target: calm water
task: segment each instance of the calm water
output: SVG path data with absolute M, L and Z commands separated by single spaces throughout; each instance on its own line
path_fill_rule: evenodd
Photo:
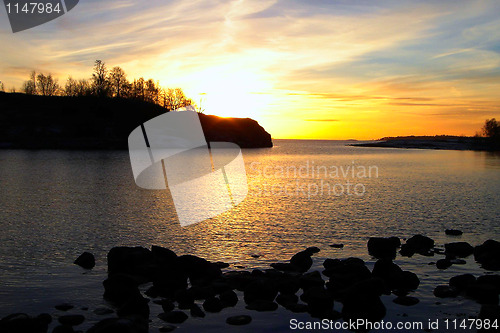
M 349 147 L 344 142 L 276 140 L 274 149 L 243 150 L 250 191 L 244 202 L 234 209 L 218 217 L 184 228 L 179 226 L 169 191 L 145 191 L 135 185 L 127 152 L 0 151 L 0 317 L 19 311 L 35 314 L 43 311 L 58 314 L 52 308 L 57 302 L 68 301 L 91 310 L 102 303 L 102 282 L 106 273 L 106 253 L 116 245 L 166 246 L 181 254 L 195 254 L 214 261 L 220 260 L 249 268 L 267 268 L 269 263 L 289 259 L 292 254 L 308 246 L 318 246 L 322 251 L 315 256 L 315 267 L 319 268 L 325 258 L 359 256 L 372 265 L 374 260 L 367 255 L 366 242 L 369 236 L 392 236 L 407 237 L 419 233 L 433 237 L 439 245 L 458 240 L 444 235 L 444 229 L 453 227 L 465 231 L 461 239 L 476 245 L 489 238 L 500 240 L 500 156 L 482 152 L 413 150 Z M 446 283 L 449 277 L 463 272 L 484 273 L 470 257 L 465 266 L 453 266 L 442 273 L 427 264 L 436 259 L 417 256 L 410 259 L 398 257 L 397 261 L 404 269 L 416 272 L 422 280 L 421 287 L 414 294 L 422 300 L 416 307 L 404 308 L 391 303 L 393 296 L 384 296 L 389 320 L 425 320 L 432 318 L 455 318 L 461 313 L 476 315 L 480 306 L 466 299 L 442 300 L 438 306 L 431 290 L 438 284 Z M 261 331 L 287 330 L 289 318 L 309 318 L 280 310 L 271 314 L 257 314 L 250 330 L 257 328 Z M 237 309 L 201 319 L 190 319 L 178 329 L 189 331 L 198 325 L 206 331 L 218 330 L 230 311 L 246 312 L 240 303 Z M 71 263 L 83 250 L 94 253 L 98 262 L 94 270 L 86 272 Z M 343 243 L 345 249 L 332 249 L 328 244 Z M 152 308 L 152 328 L 160 325 L 154 314 Z M 90 313 L 86 316 L 92 321 L 98 319 Z M 261 255 L 258 259 L 251 258 L 253 254 Z

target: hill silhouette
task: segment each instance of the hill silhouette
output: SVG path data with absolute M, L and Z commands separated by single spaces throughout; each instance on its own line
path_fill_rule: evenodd
M 165 112 L 165 109 L 158 105 L 138 100 L 118 98 L 105 98 L 93 96 L 74 97 L 29 95 L 16 93 L 0 93 L 0 148 L 7 149 L 127 149 L 128 143 L 127 139 L 131 131 L 144 122 Z M 247 118 L 225 118 L 209 115 L 199 114 L 201 124 L 203 128 L 207 142 L 223 141 L 236 143 L 243 148 L 257 148 L 272 147 L 271 135 L 254 120 Z

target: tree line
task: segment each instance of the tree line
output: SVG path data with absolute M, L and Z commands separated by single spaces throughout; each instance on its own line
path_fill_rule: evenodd
M 23 83 L 22 92 L 32 95 L 53 96 L 70 96 L 74 97 L 85 96 L 92 96 L 112 98 L 123 98 L 136 99 L 156 104 L 161 106 L 168 110 L 173 110 L 190 105 L 194 105 L 193 101 L 185 95 L 181 88 L 164 88 L 159 85 L 159 82 L 152 79 L 145 79 L 142 77 L 129 81 L 125 72 L 121 67 L 116 66 L 109 70 L 104 62 L 100 60 L 96 60 L 94 64 L 92 75 L 89 79 L 81 79 L 77 80 L 69 76 L 64 86 L 61 86 L 55 78 L 50 74 L 38 73 L 32 71 L 28 80 Z M 3 91 L 3 84 L 0 83 L 0 91 Z

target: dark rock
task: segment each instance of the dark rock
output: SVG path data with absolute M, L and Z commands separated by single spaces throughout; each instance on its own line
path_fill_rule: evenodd
M 138 288 L 138 281 L 131 276 L 119 273 L 117 273 L 109 277 L 103 281 L 103 285 L 105 290 L 104 295 L 103 295 L 105 299 L 118 305 L 122 305 L 132 299 L 138 299 L 142 297 Z
M 195 285 L 204 281 L 212 281 L 222 276 L 222 272 L 218 265 L 210 262 L 202 258 L 192 255 L 184 255 L 179 257 L 178 258 L 178 263 L 182 269 L 182 270 L 186 272 L 189 278 L 192 285 Z
M 253 301 L 246 306 L 246 309 L 259 311 L 260 312 L 271 311 L 275 311 L 278 307 L 278 306 L 275 302 L 267 300 L 258 299 Z
M 351 286 L 354 284 L 363 280 L 369 279 L 372 275 L 369 269 L 365 266 L 365 262 L 360 259 L 354 258 L 348 258 L 337 262 L 329 262 L 325 261 L 324 266 L 325 264 L 328 268 L 322 273 L 326 276 L 330 277 L 330 287 L 332 287 L 332 283 L 335 283 L 336 287 L 342 287 L 342 288 Z
M 313 315 L 318 315 L 326 311 L 333 309 L 334 302 L 333 298 L 327 291 L 324 287 L 312 287 L 304 291 L 304 292 L 301 296 L 301 300 L 308 304 L 308 312 Z
M 277 286 L 280 293 L 287 294 L 294 294 L 298 291 L 300 287 L 299 276 L 298 276 L 284 275 L 286 276 L 282 276 L 279 280 L 278 286 Z
M 297 267 L 289 263 L 271 263 L 270 266 L 277 270 L 283 271 L 285 272 L 296 271 L 298 270 Z
M 350 297 L 343 300 L 342 316 L 345 321 L 352 320 L 362 319 L 370 321 L 379 321 L 384 318 L 386 313 L 386 309 L 384 305 L 378 296 L 374 296 L 355 294 Z
M 58 310 L 63 311 L 67 311 L 74 308 L 75 307 L 71 304 L 67 303 L 62 303 L 57 305 L 54 307 Z
M 333 248 L 337 248 L 339 249 L 344 247 L 344 244 L 338 243 L 339 244 L 334 244 L 328 245 Z
M 151 281 L 154 275 L 158 270 L 158 266 L 154 257 L 150 250 L 142 247 L 114 247 L 107 253 L 108 273 L 110 275 L 121 273 L 131 275 L 141 279 L 144 282 Z
M 92 312 L 97 315 L 105 315 L 114 313 L 115 312 L 111 309 L 106 307 L 98 307 Z
M 276 302 L 286 308 L 288 304 L 293 304 L 298 302 L 298 296 L 294 294 L 279 294 L 276 298 Z
M 449 281 L 449 285 L 454 288 L 460 292 L 465 291 L 468 287 L 472 285 L 476 282 L 476 278 L 471 274 L 462 274 L 464 275 L 460 275 L 452 277 Z
M 343 264 L 341 260 L 339 259 L 331 259 L 329 258 L 324 261 L 323 265 L 326 271 L 331 270 L 332 270 L 337 266 L 339 266 Z
M 318 247 L 314 246 L 312 247 L 308 247 L 305 251 L 309 252 L 311 255 L 317 253 L 321 252 L 320 251 L 320 249 Z
M 92 269 L 94 266 L 95 268 L 95 258 L 93 254 L 88 252 L 83 252 L 74 262 L 74 264 L 81 266 L 83 268 L 88 269 Z
M 79 325 L 85 321 L 85 317 L 83 315 L 79 315 L 78 314 L 74 315 L 68 315 L 60 316 L 58 319 L 59 323 L 63 324 L 61 325 L 71 326 L 75 326 Z
M 75 332 L 72 326 L 62 325 L 60 325 L 53 328 L 52 333 L 75 333 Z
M 500 270 L 500 242 L 492 240 L 487 240 L 481 245 L 475 247 L 474 252 L 474 256 L 476 261 L 481 264 L 482 267 L 487 270 L 491 270 L 496 271 Z
M 199 317 L 204 318 L 205 316 L 205 314 L 198 304 L 193 304 L 190 309 L 190 313 L 192 317 Z
M 415 235 L 408 239 L 404 245 L 402 245 L 400 253 L 401 255 L 410 257 L 416 253 L 423 255 L 431 255 L 431 250 L 434 246 L 434 240 L 428 237 L 421 235 Z
M 162 297 L 173 298 L 176 292 L 186 289 L 188 285 L 187 281 L 188 277 L 186 273 L 180 269 L 177 268 L 158 272 L 153 281 L 153 285 L 155 288 L 158 295 Z
M 228 263 L 224 263 L 226 262 L 217 261 L 219 262 L 215 262 L 215 265 L 221 269 L 227 268 L 231 265 Z
M 147 319 L 149 318 L 150 311 L 148 303 L 148 300 L 143 297 L 139 295 L 135 298 L 130 299 L 122 305 L 121 305 L 117 311 L 117 315 L 120 317 L 125 317 L 135 315 L 133 316 L 138 316 L 143 317 Z
M 402 271 L 398 276 L 396 280 L 394 285 L 395 289 L 399 290 L 400 291 L 412 291 L 417 289 L 420 283 L 420 280 L 416 274 L 412 272 L 406 271 Z
M 411 306 L 415 305 L 419 303 L 419 299 L 415 297 L 407 296 L 399 296 L 393 300 L 393 302 L 399 305 L 407 306 Z
M 128 318 L 108 318 L 101 321 L 97 323 L 88 330 L 87 333 L 148 333 L 148 321 L 141 317 L 130 317 Z
M 160 296 L 159 295 L 160 292 L 158 288 L 154 286 L 151 286 L 145 291 L 145 295 L 152 298 L 156 298 Z
M 439 269 L 443 270 L 448 268 L 452 266 L 452 264 L 450 260 L 448 259 L 439 259 L 436 263 L 436 267 Z
M 229 290 L 224 292 L 219 295 L 219 298 L 222 303 L 223 307 L 234 307 L 238 302 L 238 297 L 236 293 L 233 290 Z
M 208 298 L 214 297 L 216 295 L 216 289 L 218 290 L 217 291 L 226 290 L 231 290 L 231 289 L 230 285 L 224 282 L 223 284 L 221 283 L 214 282 L 211 286 L 194 286 L 188 289 L 188 293 L 191 295 L 194 300 L 204 300 Z
M 379 259 L 375 264 L 371 274 L 375 277 L 378 277 L 385 281 L 387 285 L 391 290 L 396 288 L 398 281 L 399 277 L 401 276 L 403 272 L 401 268 L 390 260 L 384 259 Z
M 460 230 L 452 229 L 446 229 L 445 232 L 446 235 L 457 236 L 459 236 L 463 234 L 464 233 Z
M 453 287 L 451 287 L 447 285 L 439 285 L 434 289 L 433 293 L 436 297 L 443 298 L 452 298 L 457 296 L 458 294 L 458 290 Z
M 157 316 L 164 321 L 169 323 L 176 324 L 183 323 L 184 321 L 188 319 L 188 315 L 182 311 L 170 311 L 172 312 L 167 312 L 161 313 Z
M 400 239 L 396 237 L 385 238 L 375 237 L 371 237 L 368 241 L 367 245 L 369 254 L 378 259 L 394 259 L 396 256 L 396 252 L 397 248 L 401 245 Z
M 246 315 L 240 315 L 236 316 L 229 317 L 226 319 L 226 323 L 230 325 L 245 325 L 249 324 L 252 320 L 252 319 L 250 316 Z
M 486 284 L 494 286 L 499 292 L 500 290 L 500 275 L 484 275 L 479 277 L 478 276 L 477 283 L 480 284 Z
M 290 260 L 290 264 L 296 268 L 294 269 L 300 272 L 305 272 L 309 270 L 313 263 L 311 256 L 314 253 L 307 249 L 306 250 L 299 252 L 293 256 Z
M 167 248 L 152 245 L 151 252 L 153 257 L 159 265 L 165 266 L 169 266 L 169 267 L 176 264 L 177 256 L 175 252 Z
M 223 304 L 220 299 L 216 297 L 212 297 L 205 300 L 203 304 L 203 307 L 206 312 L 216 313 L 221 311 L 223 308 L 224 307 Z
M 170 325 L 165 325 L 159 328 L 159 332 L 170 332 L 174 331 L 177 327 L 178 326 Z
M 500 322 L 500 306 L 498 305 L 488 305 L 486 304 L 481 306 L 480 312 L 478 318 L 481 319 L 489 319 L 493 321 L 497 320 L 497 323 Z
M 42 314 L 38 316 L 33 318 L 23 313 L 15 313 L 5 317 L 0 320 L 0 330 L 2 333 L 35 332 L 37 333 L 42 332 L 47 332 L 49 323 L 52 321 L 52 317 L 47 314 Z
M 244 301 L 248 304 L 256 300 L 262 300 L 273 301 L 276 296 L 278 292 L 278 287 L 271 282 L 273 281 L 260 279 L 255 281 L 248 285 L 246 287 L 244 291 Z
M 223 274 L 223 277 L 231 287 L 232 289 L 236 289 L 242 291 L 246 288 L 246 286 L 257 280 L 255 277 L 250 274 L 250 272 L 246 271 L 230 271 L 232 272 L 227 272 Z
M 465 242 L 457 242 L 453 243 L 445 244 L 445 253 L 447 256 L 464 258 L 474 253 L 474 247 L 472 247 L 469 243 Z
M 325 283 L 325 282 L 322 278 L 320 273 L 317 271 L 312 271 L 314 272 L 307 273 L 303 275 L 299 278 L 299 286 L 305 290 L 309 288 L 317 286 L 319 287 L 323 287 Z
M 177 301 L 179 309 L 190 309 L 191 307 L 194 303 L 194 298 L 191 293 L 187 290 L 180 290 L 175 293 L 175 300 Z
M 475 300 L 481 304 L 492 304 L 497 305 L 499 301 L 499 293 L 498 289 L 494 286 L 489 284 L 482 284 L 477 282 L 474 284 L 469 286 L 466 291 L 466 296 Z
M 160 304 L 164 312 L 168 312 L 172 311 L 175 307 L 174 303 L 171 300 L 165 299 L 163 300 L 162 300 L 161 304 Z

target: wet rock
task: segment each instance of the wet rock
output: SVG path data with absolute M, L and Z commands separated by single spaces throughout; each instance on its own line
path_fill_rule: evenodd
M 300 272 L 305 272 L 309 270 L 313 263 L 313 262 L 311 257 L 314 252 L 310 252 L 312 251 L 306 249 L 306 250 L 299 252 L 296 254 L 290 259 L 290 263 L 295 269 L 296 270 Z
M 500 275 L 485 275 L 478 277 L 477 282 L 479 284 L 486 284 L 494 286 L 497 290 L 498 291 L 500 291 Z
M 62 303 L 57 305 L 54 307 L 58 310 L 63 311 L 67 311 L 74 308 L 75 307 L 71 304 L 67 303 Z
M 458 257 L 463 258 L 467 257 L 472 254 L 473 254 L 474 250 L 474 246 L 473 248 L 469 243 L 465 242 L 457 242 L 453 243 L 445 244 L 445 254 L 449 257 Z
M 401 252 L 400 250 L 401 255 L 411 257 L 416 253 L 427 256 L 434 254 L 430 251 L 434 246 L 434 240 L 428 237 L 421 235 L 415 235 L 408 239 L 405 244 L 401 246 Z
M 419 303 L 419 299 L 415 297 L 407 296 L 399 296 L 393 300 L 393 302 L 399 305 L 407 306 L 411 306 L 415 305 Z
M 74 264 L 78 265 L 83 268 L 86 269 L 92 269 L 94 266 L 95 268 L 95 258 L 93 254 L 88 252 L 83 252 L 74 262 Z
M 279 280 L 277 287 L 280 293 L 287 294 L 294 294 L 298 291 L 300 287 L 299 276 L 283 275 Z
M 22 313 L 15 313 L 5 317 L 0 320 L 0 331 L 7 333 L 30 332 L 47 332 L 48 326 L 52 320 L 51 316 L 47 314 L 42 314 L 36 317 L 31 317 L 26 314 Z
M 226 319 L 226 323 L 230 325 L 239 325 L 237 326 L 245 325 L 249 324 L 252 320 L 252 317 L 251 317 L 247 315 L 240 315 L 236 316 L 233 316 L 229 317 Z
M 142 297 L 138 288 L 139 283 L 134 277 L 124 274 L 118 273 L 109 277 L 103 281 L 103 285 L 105 290 L 103 295 L 105 299 L 118 305 L 122 305 L 132 299 L 138 299 Z
M 234 307 L 238 302 L 238 297 L 236 293 L 232 290 L 227 290 L 219 295 L 219 298 L 222 303 L 223 307 Z
M 168 267 L 172 266 L 176 264 L 177 256 L 175 252 L 167 248 L 162 247 L 153 245 L 151 249 L 151 253 L 154 259 L 159 265 L 164 266 L 168 266 Z
M 216 313 L 221 311 L 223 309 L 223 305 L 220 299 L 216 297 L 212 297 L 205 300 L 204 304 L 203 302 L 203 307 L 206 312 Z
M 146 318 L 149 318 L 150 311 L 148 303 L 148 300 L 143 297 L 139 295 L 139 296 L 130 299 L 122 305 L 121 305 L 117 311 L 117 315 L 120 317 L 125 317 L 135 315 L 133 316 L 138 316 Z
M 334 302 L 333 298 L 327 291 L 324 287 L 312 287 L 304 291 L 304 292 L 301 296 L 301 300 L 308 304 L 308 312 L 312 315 L 320 315 L 324 312 L 333 309 Z
M 344 247 L 344 244 L 338 243 L 329 245 L 330 247 L 339 249 Z
M 275 311 L 278 307 L 278 306 L 279 305 L 272 301 L 266 300 L 258 299 L 253 301 L 246 306 L 246 309 L 253 310 L 261 312 L 271 311 Z
M 314 272 L 307 273 L 303 275 L 299 278 L 299 286 L 305 290 L 309 288 L 317 286 L 319 287 L 323 287 L 325 283 L 325 282 L 322 278 L 320 273 L 317 271 L 312 271 Z
M 190 309 L 190 313 L 192 317 L 199 317 L 204 318 L 205 316 L 205 314 L 198 304 L 193 304 Z
M 143 318 L 131 317 L 129 318 L 108 318 L 100 321 L 90 328 L 86 333 L 112 333 L 116 332 L 125 333 L 148 333 L 148 322 Z
M 192 255 L 184 255 L 179 257 L 177 261 L 180 266 L 182 270 L 186 272 L 189 278 L 192 285 L 196 285 L 198 283 L 202 283 L 205 281 L 212 281 L 222 276 L 222 272 L 220 268 L 215 264 L 208 261 L 202 258 Z
M 211 286 L 194 286 L 190 288 L 187 290 L 194 300 L 204 300 L 208 298 L 214 297 L 216 295 L 216 291 L 231 290 L 230 284 L 224 283 L 213 282 Z
M 329 262 L 325 261 L 324 265 L 329 268 L 322 272 L 324 275 L 329 277 L 331 282 L 333 282 L 337 286 L 341 286 L 342 288 L 351 286 L 356 283 L 363 280 L 369 279 L 372 275 L 370 271 L 365 265 L 364 261 L 360 259 L 354 258 L 346 258 L 348 259 L 341 260 L 337 262 Z M 330 286 L 332 287 L 332 285 L 330 282 Z
M 400 291 L 412 291 L 417 289 L 420 283 L 420 280 L 416 274 L 412 272 L 406 271 L 402 271 L 398 276 L 394 285 L 394 288 Z
M 433 293 L 436 297 L 441 298 L 452 298 L 457 296 L 458 294 L 458 290 L 453 287 L 451 287 L 447 285 L 439 285 L 434 289 Z
M 175 307 L 174 303 L 170 300 L 166 299 L 164 299 L 160 304 L 164 312 L 168 312 L 172 311 Z
M 260 279 L 253 282 L 247 286 L 244 291 L 244 301 L 248 304 L 256 300 L 262 300 L 273 301 L 276 296 L 277 296 L 278 290 L 277 286 L 273 282 L 269 280 Z
M 158 316 L 160 319 L 166 322 L 173 324 L 178 324 L 182 323 L 186 320 L 188 319 L 188 315 L 182 311 L 173 311 L 169 312 L 161 313 Z
M 482 284 L 477 282 L 474 284 L 469 286 L 466 291 L 466 296 L 473 299 L 481 304 L 492 304 L 497 305 L 499 301 L 499 294 L 498 290 L 495 286 L 488 284 Z
M 396 252 L 397 248 L 401 245 L 400 239 L 396 237 L 383 238 L 379 237 L 371 237 L 368 241 L 367 245 L 369 254 L 378 259 L 394 259 L 396 256 Z
M 151 286 L 145 291 L 145 295 L 152 298 L 156 298 L 159 297 L 159 293 L 160 293 L 157 287 L 153 286 Z
M 226 262 L 217 261 L 219 262 L 215 262 L 214 264 L 221 269 L 227 268 L 231 265 L 228 263 L 224 263 Z
M 379 321 L 385 317 L 386 313 L 386 309 L 379 297 L 375 296 L 358 294 L 355 294 L 350 297 L 343 300 L 342 314 L 343 320 L 353 320 L 362 319 L 370 321 Z
M 471 274 L 462 274 L 464 275 L 460 275 L 452 277 L 449 281 L 449 285 L 454 288 L 458 291 L 461 292 L 465 291 L 468 287 L 476 283 L 476 278 Z
M 170 332 L 174 331 L 177 327 L 178 326 L 170 325 L 165 325 L 159 328 L 159 332 Z
M 273 263 L 269 265 L 277 270 L 283 271 L 286 272 L 297 271 L 297 267 L 289 263 Z
M 496 321 L 500 323 L 500 306 L 498 305 L 486 305 L 486 304 L 481 306 L 480 312 L 478 318 L 481 319 L 489 319 L 492 321 L 498 320 Z
M 452 266 L 452 264 L 450 260 L 448 259 L 439 259 L 436 263 L 436 267 L 441 270 L 447 269 L 448 268 Z
M 279 294 L 276 298 L 276 302 L 286 308 L 288 304 L 294 304 L 298 302 L 298 296 L 294 294 Z
M 481 245 L 475 247 L 474 252 L 474 257 L 477 262 L 480 263 L 483 268 L 487 270 L 491 270 L 496 271 L 500 270 L 500 242 L 493 240 L 487 240 Z
M 179 309 L 190 309 L 191 307 L 194 303 L 194 298 L 191 293 L 187 290 L 180 290 L 175 293 L 175 300 L 177 301 Z
M 63 324 L 61 325 L 71 326 L 75 326 L 79 325 L 84 322 L 85 318 L 83 315 L 79 315 L 78 314 L 74 315 L 68 315 L 60 316 L 58 319 L 59 323 Z
M 114 247 L 107 253 L 108 273 L 110 276 L 119 273 L 131 275 L 141 279 L 144 282 L 151 281 L 158 268 L 155 258 L 150 250 L 142 247 Z
M 115 312 L 111 309 L 107 307 L 102 307 L 102 306 L 97 308 L 92 312 L 97 315 L 105 315 L 114 313 Z
M 454 229 L 446 229 L 445 232 L 446 235 L 455 236 L 459 236 L 463 234 L 464 233 L 460 230 Z
M 401 268 L 391 260 L 383 259 L 379 259 L 375 264 L 371 274 L 375 277 L 378 277 L 385 281 L 387 285 L 391 290 L 395 288 L 398 282 L 399 277 L 404 272 Z
M 176 292 L 186 289 L 188 285 L 187 281 L 188 277 L 186 273 L 180 269 L 170 269 L 172 270 L 159 271 L 153 280 L 153 286 L 156 290 L 155 291 L 159 296 L 169 298 L 173 298 Z
M 309 252 L 311 255 L 317 253 L 321 252 L 320 251 L 320 249 L 318 247 L 314 246 L 310 247 L 308 247 L 305 251 Z
M 250 274 L 250 272 L 246 271 L 231 271 L 223 274 L 223 277 L 231 287 L 232 289 L 236 289 L 240 291 L 243 291 L 248 285 L 257 280 L 255 277 Z

